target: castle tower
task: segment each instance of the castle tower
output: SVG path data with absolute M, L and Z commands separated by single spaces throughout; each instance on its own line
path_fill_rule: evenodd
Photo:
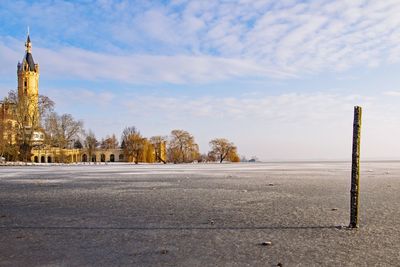
M 30 39 L 29 32 L 27 38 L 25 45 L 25 55 L 22 62 L 18 62 L 17 68 L 18 84 L 18 110 L 19 114 L 24 122 L 24 127 L 29 127 L 36 128 L 39 123 L 38 96 L 38 92 L 39 88 L 38 86 L 39 78 L 39 65 L 34 63 L 33 57 L 31 53 L 32 45 Z

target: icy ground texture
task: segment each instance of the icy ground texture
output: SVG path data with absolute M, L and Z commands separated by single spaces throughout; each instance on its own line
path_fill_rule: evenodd
M 0 266 L 275 266 L 279 263 L 290 266 L 400 266 L 400 162 L 370 162 L 362 164 L 360 230 L 350 230 L 339 227 L 349 225 L 350 162 L 344 163 L 281 163 L 261 164 L 133 165 L 125 164 L 103 165 L 0 167 Z

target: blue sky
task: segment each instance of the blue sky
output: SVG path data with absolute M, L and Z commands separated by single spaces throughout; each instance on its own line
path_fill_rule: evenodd
M 208 152 L 208 141 L 215 137 L 225 137 L 237 144 L 240 154 L 265 160 L 350 159 L 351 145 L 353 106 L 360 105 L 364 108 L 362 155 L 365 159 L 400 159 L 400 104 L 400 1 L 347 1 L 270 1 L 266 0 L 210 1 L 205 0 L 191 1 L 6 1 L 0 2 L 0 96 L 16 88 L 16 64 L 23 56 L 27 29 L 29 25 L 35 61 L 40 64 L 40 92 L 55 100 L 57 113 L 71 113 L 75 118 L 84 120 L 86 129 L 92 129 L 99 138 L 115 133 L 118 137 L 124 127 L 134 125 L 146 136 L 167 135 L 173 129 L 184 129 L 194 134 L 202 152 Z

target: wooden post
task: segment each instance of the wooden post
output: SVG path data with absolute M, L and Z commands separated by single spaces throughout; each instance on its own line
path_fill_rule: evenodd
M 359 185 L 360 165 L 359 167 L 360 159 L 360 142 L 361 126 L 362 108 L 358 106 L 355 106 L 354 109 L 353 135 L 352 158 L 352 168 L 351 179 L 350 214 L 350 223 L 349 228 L 359 228 L 358 222 L 359 214 Z

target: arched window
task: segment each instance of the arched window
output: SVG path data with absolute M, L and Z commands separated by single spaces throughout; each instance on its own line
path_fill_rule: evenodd
M 116 155 L 112 154 L 110 156 L 110 162 L 115 162 L 115 156 Z
M 101 154 L 101 162 L 105 162 L 105 154 Z

